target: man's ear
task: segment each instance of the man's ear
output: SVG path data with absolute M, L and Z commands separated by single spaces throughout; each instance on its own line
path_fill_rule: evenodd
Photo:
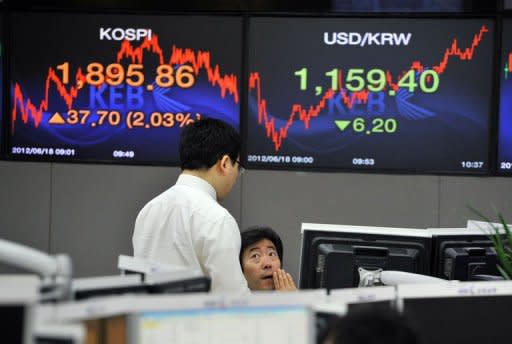
M 224 154 L 221 159 L 218 160 L 217 164 L 219 172 L 220 173 L 223 175 L 225 175 L 226 174 L 229 167 L 228 164 L 232 164 L 231 160 L 229 156 L 230 155 Z

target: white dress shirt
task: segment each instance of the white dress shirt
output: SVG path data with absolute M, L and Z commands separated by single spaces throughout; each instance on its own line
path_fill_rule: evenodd
M 239 262 L 239 256 L 241 241 L 239 228 L 233 216 L 217 202 L 215 189 L 207 181 L 191 175 L 181 174 L 177 180 L 176 184 L 146 204 L 137 217 L 132 241 L 134 249 L 134 256 L 154 261 L 187 268 L 200 268 L 206 276 L 210 277 L 212 283 L 211 288 L 212 292 L 220 292 L 242 294 L 248 294 L 249 290 Z

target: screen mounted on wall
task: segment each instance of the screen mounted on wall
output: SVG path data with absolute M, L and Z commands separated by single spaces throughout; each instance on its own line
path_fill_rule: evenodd
M 174 165 L 179 164 L 178 149 L 179 136 L 182 128 L 203 117 L 221 118 L 239 130 L 240 83 L 242 40 L 242 19 L 228 16 L 143 16 L 94 14 L 32 13 L 18 13 L 11 16 L 10 89 L 9 152 L 11 157 L 21 159 L 96 161 Z
M 277 18 L 255 17 L 249 21 L 249 54 L 247 144 L 247 162 L 250 167 L 273 168 L 386 170 L 461 173 L 486 173 L 488 169 L 489 127 L 492 93 L 493 38 L 494 22 L 486 19 L 366 18 Z
M 4 23 L 4 18 L 3 14 L 0 14 L 0 95 L 2 95 L 0 98 L 0 157 L 3 157 L 5 140 L 3 129 L 5 120 L 4 118 L 5 112 L 3 104 L 4 102 L 4 57 L 5 53 L 4 48 L 4 29 L 3 31 Z
M 503 21 L 502 44 L 502 49 L 500 75 L 500 100 L 499 123 L 498 146 L 498 172 L 506 174 L 512 174 L 512 40 L 512 19 L 508 18 Z

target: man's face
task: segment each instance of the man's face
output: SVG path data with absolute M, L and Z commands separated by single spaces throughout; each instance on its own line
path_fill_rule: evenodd
M 251 290 L 269 290 L 274 289 L 273 272 L 281 268 L 281 262 L 274 244 L 268 239 L 262 239 L 256 243 L 247 247 L 242 254 L 242 263 L 244 275 Z

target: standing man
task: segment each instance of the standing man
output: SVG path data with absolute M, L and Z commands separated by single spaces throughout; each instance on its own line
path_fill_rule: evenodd
M 185 268 L 200 268 L 211 280 L 211 292 L 222 292 L 236 294 L 249 294 L 247 282 L 242 273 L 238 259 L 241 243 L 239 227 L 231 214 L 218 203 L 227 196 L 235 184 L 238 176 L 244 170 L 239 162 L 241 143 L 239 134 L 230 126 L 220 120 L 212 119 L 202 119 L 188 126 L 182 131 L 179 149 L 182 172 L 177 180 L 176 184 L 146 204 L 137 217 L 133 236 L 134 256 Z

